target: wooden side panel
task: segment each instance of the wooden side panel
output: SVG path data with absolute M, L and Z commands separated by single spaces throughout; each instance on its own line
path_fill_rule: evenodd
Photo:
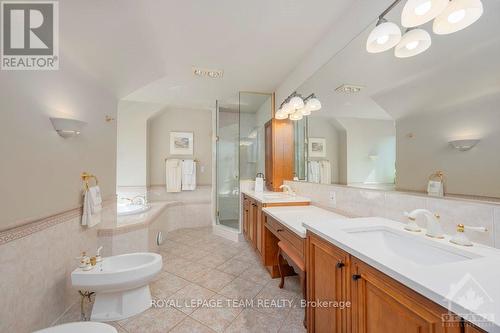
M 273 136 L 273 132 L 272 119 L 265 124 L 265 178 L 266 186 L 269 190 L 273 188 L 273 175 L 274 159 L 273 148 L 274 143 Z
M 280 191 L 279 187 L 282 185 L 284 180 L 289 180 L 293 179 L 294 161 L 293 123 L 289 120 L 281 120 L 273 119 L 265 124 L 265 166 L 266 186 L 273 191 Z
M 262 204 L 258 203 L 257 206 L 256 227 L 256 236 L 255 234 L 256 242 L 256 248 L 258 253 L 262 258 L 263 240 L 263 227 L 264 229 L 263 219 Z

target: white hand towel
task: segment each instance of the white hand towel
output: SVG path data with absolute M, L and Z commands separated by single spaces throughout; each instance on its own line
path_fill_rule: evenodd
M 182 175 L 181 164 L 179 159 L 168 159 L 166 162 L 166 184 L 167 192 L 181 192 L 181 183 Z
M 84 196 L 83 211 L 81 224 L 86 226 L 88 227 L 92 227 L 101 222 L 101 211 L 93 213 L 92 210 L 93 210 L 92 206 L 90 190 L 89 190 L 84 193 Z
M 183 160 L 182 163 L 182 190 L 184 191 L 188 190 L 191 191 L 196 189 L 196 162 L 193 160 Z
M 320 166 L 318 161 L 309 161 L 308 166 L 308 181 L 314 183 L 320 183 Z
M 327 160 L 325 160 L 320 162 L 320 183 L 323 184 L 331 184 L 331 165 L 329 161 Z
M 100 190 L 99 186 L 92 186 L 94 187 L 90 187 L 88 192 L 89 194 L 90 203 L 91 207 L 91 212 L 92 214 L 99 213 L 102 209 L 102 199 Z

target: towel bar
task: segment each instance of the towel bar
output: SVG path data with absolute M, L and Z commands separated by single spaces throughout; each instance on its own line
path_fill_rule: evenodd
M 81 174 L 81 178 L 84 183 L 84 186 L 86 190 L 89 190 L 89 180 L 93 178 L 97 187 L 98 183 L 98 180 L 96 176 L 87 172 L 82 172 Z

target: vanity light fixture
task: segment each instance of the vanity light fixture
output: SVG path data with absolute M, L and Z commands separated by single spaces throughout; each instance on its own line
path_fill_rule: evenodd
M 279 109 L 275 114 L 275 119 L 283 120 L 288 118 L 292 120 L 301 120 L 305 116 L 310 115 L 314 111 L 321 110 L 321 103 L 314 94 L 311 94 L 305 98 L 296 92 L 294 92 L 286 98 L 281 104 Z
M 414 56 L 419 54 L 427 50 L 431 45 L 431 38 L 430 34 L 426 31 L 422 29 L 411 29 L 404 34 L 400 42 L 395 49 L 395 56 L 399 58 L 405 58 Z
M 80 134 L 83 128 L 87 123 L 79 120 L 64 118 L 50 118 L 52 124 L 54 128 L 59 135 L 64 138 L 68 138 L 76 136 Z
M 430 21 L 435 18 L 443 12 L 447 7 L 450 1 L 448 0 L 408 0 L 405 5 L 402 12 L 401 19 L 401 25 L 408 28 L 412 27 L 416 27 L 424 24 Z
M 369 53 L 378 53 L 383 52 L 390 49 L 399 43 L 401 39 L 401 31 L 398 25 L 392 22 L 388 22 L 387 20 L 383 19 L 379 19 L 376 26 L 372 31 L 367 39 L 366 48 Z
M 463 139 L 459 140 L 453 140 L 448 143 L 454 148 L 460 151 L 467 151 L 473 148 L 480 140 L 478 139 Z
M 478 20 L 483 15 L 483 6 L 480 0 L 452 0 L 444 11 L 437 17 L 433 23 L 433 32 L 439 35 L 451 34 L 469 26 Z
M 376 27 L 372 30 L 367 39 L 366 48 L 369 53 L 377 53 L 385 51 L 395 46 L 395 56 L 399 58 L 407 58 L 421 53 L 428 49 L 431 45 L 431 38 L 428 32 L 420 28 L 416 28 L 434 19 L 433 26 L 433 33 L 441 35 L 449 34 L 463 29 L 469 26 L 478 20 L 483 15 L 483 6 L 481 0 L 407 0 L 403 9 L 401 16 L 401 22 L 402 26 L 409 28 L 403 36 L 400 36 L 401 32 L 398 26 L 392 22 L 388 22 L 384 17 L 399 4 L 403 0 L 395 0 L 392 4 L 379 15 Z

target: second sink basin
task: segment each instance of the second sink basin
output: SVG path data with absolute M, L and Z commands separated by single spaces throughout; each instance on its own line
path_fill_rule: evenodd
M 428 239 L 410 234 L 404 231 L 399 231 L 391 228 L 380 226 L 374 226 L 376 227 L 349 229 L 345 229 L 344 231 L 354 236 L 364 243 L 370 244 L 379 250 L 383 250 L 417 264 L 426 266 L 450 263 L 474 259 L 481 256 L 465 251 Z

